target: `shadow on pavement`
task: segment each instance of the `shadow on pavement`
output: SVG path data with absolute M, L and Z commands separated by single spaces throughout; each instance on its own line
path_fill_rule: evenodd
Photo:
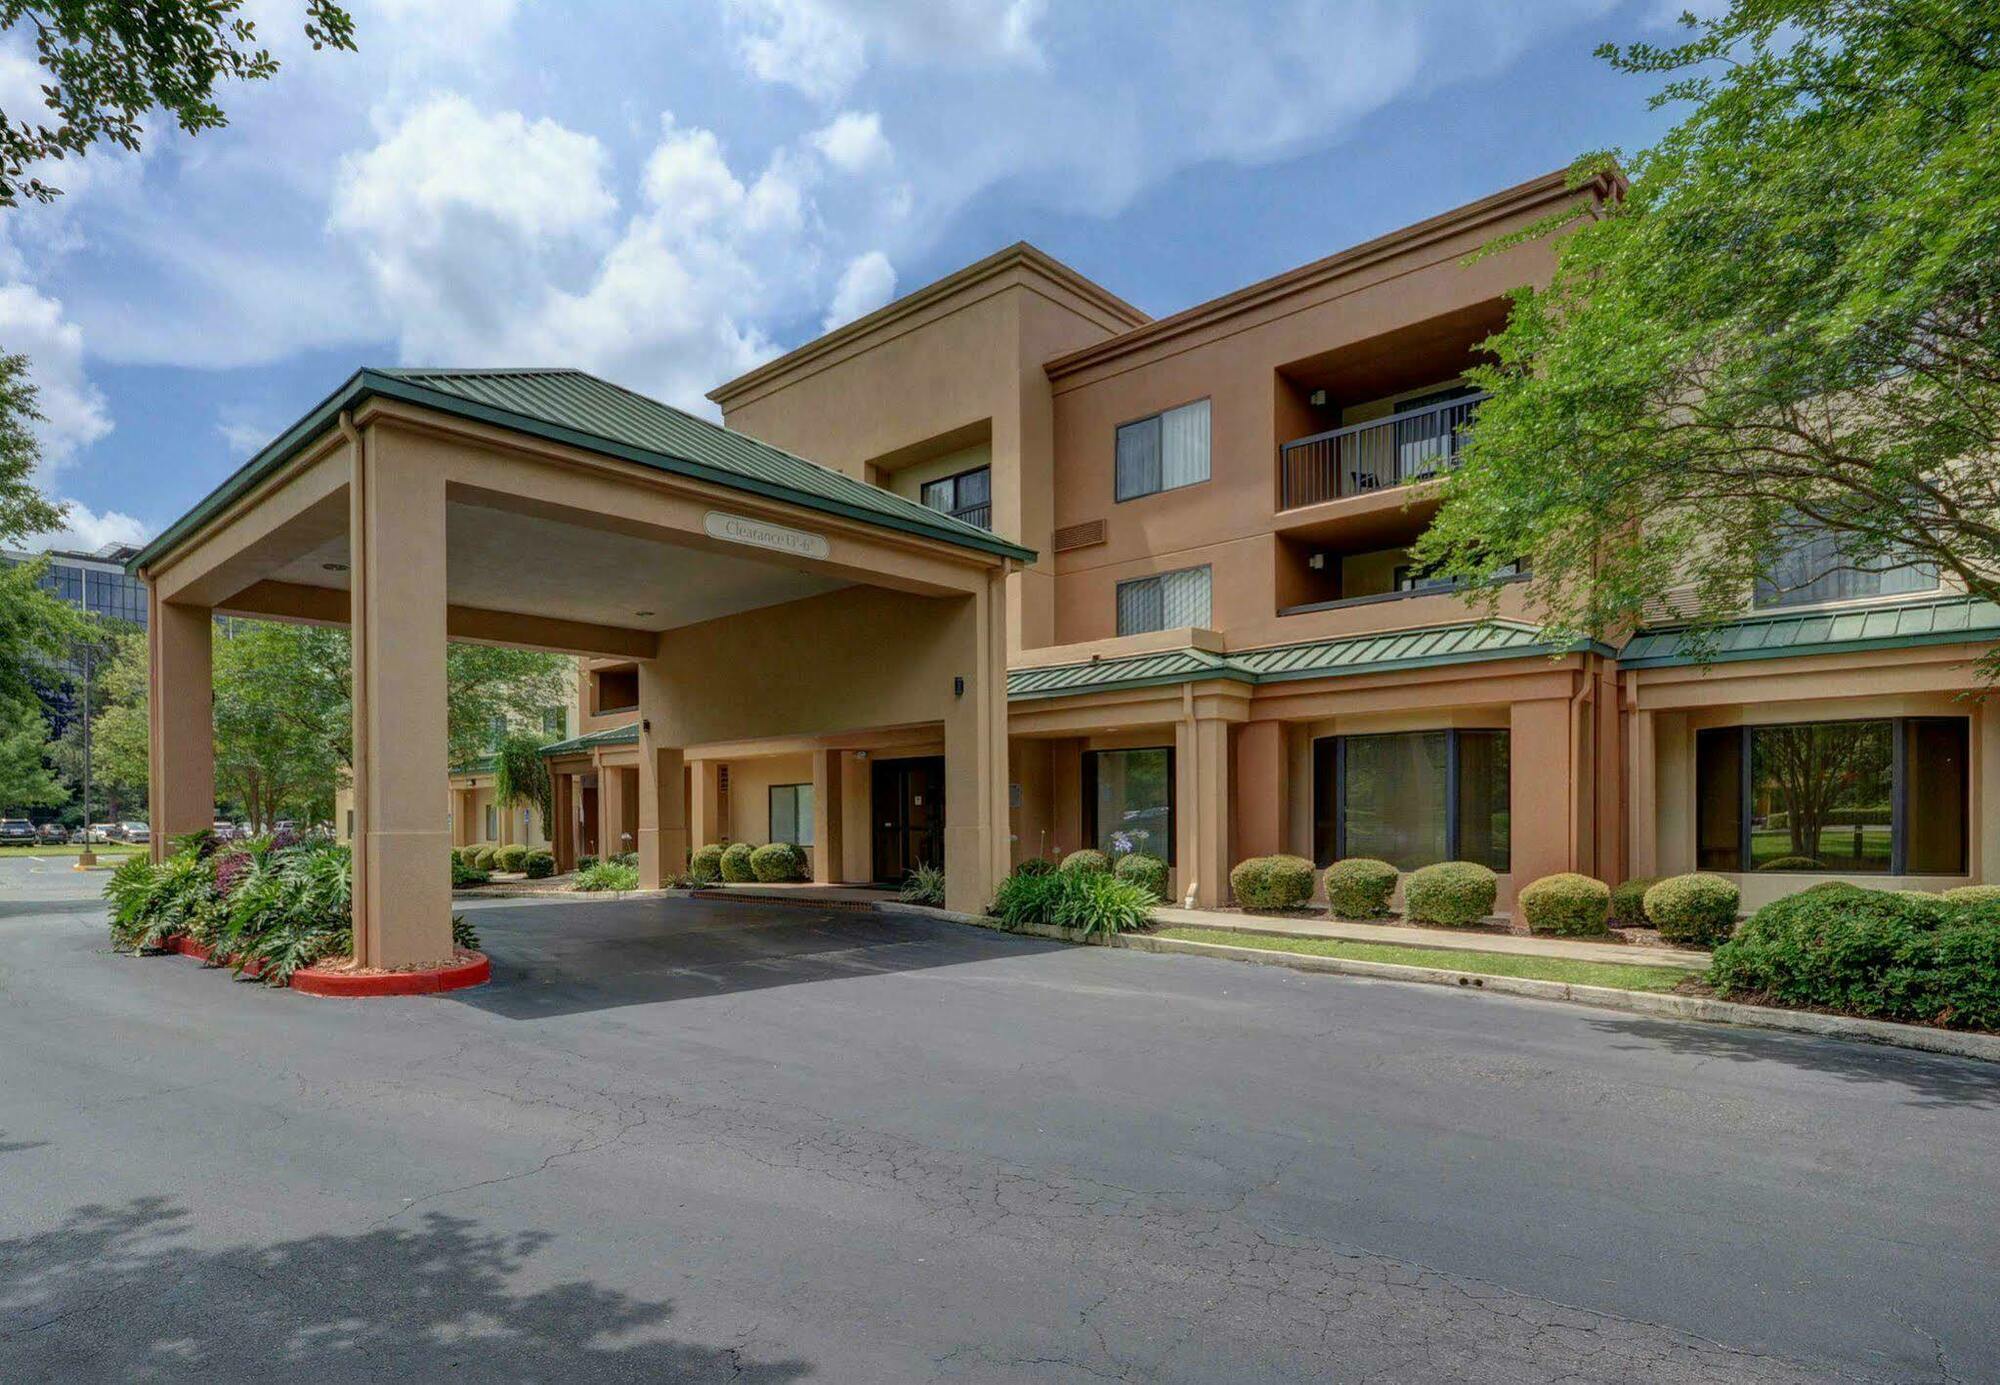
M 1066 945 L 909 916 L 776 905 L 669 898 L 572 905 L 540 903 L 484 908 L 471 915 L 494 970 L 491 984 L 447 997 L 508 1018 L 531 1019 L 823 981 L 928 969 L 1065 949 Z
M 1852 1082 L 1899 1085 L 1912 1093 L 1911 1105 L 2000 1108 L 2000 1066 L 1975 1059 L 1930 1054 L 1849 1040 L 1782 1033 L 1704 1023 L 1605 1019 L 1592 1020 L 1593 1026 L 1607 1035 L 1638 1041 L 1609 1046 L 1624 1049 L 1658 1046 L 1683 1054 L 1742 1063 L 1774 1062 Z
M 154 1196 L 116 1207 L 85 1205 L 49 1231 L 0 1240 L 0 1377 L 10 1381 L 148 1379 L 378 1379 L 504 1381 L 582 1379 L 795 1381 L 811 1372 L 804 1362 L 748 1360 L 743 1351 L 671 1340 L 662 1331 L 673 1307 L 579 1280 L 517 1290 L 513 1282 L 551 1238 L 540 1233 L 506 1235 L 483 1232 L 471 1219 L 433 1213 L 414 1223 L 212 1249 L 188 1247 L 189 1214 Z

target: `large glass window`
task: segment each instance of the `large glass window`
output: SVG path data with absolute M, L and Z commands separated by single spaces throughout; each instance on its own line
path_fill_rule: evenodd
M 1175 858 L 1174 803 L 1175 754 L 1171 747 L 1086 752 L 1082 764 L 1084 829 L 1088 844 L 1111 855 L 1139 851 L 1173 862 Z
M 769 791 L 769 840 L 774 843 L 789 843 L 803 847 L 812 845 L 814 828 L 814 799 L 812 783 L 772 785 Z
M 1212 580 L 1211 568 L 1203 566 L 1118 583 L 1115 591 L 1117 632 L 1119 636 L 1188 627 L 1208 628 L 1212 618 L 1211 598 Z
M 1969 722 L 1963 718 L 1907 718 L 1716 728 L 1697 734 L 1697 864 L 1702 870 L 1963 875 L 1968 867 Z
M 1803 536 L 1775 555 L 1754 587 L 1753 606 L 1763 608 L 1808 605 L 1936 590 L 1940 584 L 1934 564 L 1898 563 L 1881 559 L 1858 560 L 1843 552 L 1843 535 L 1822 531 Z
M 1346 857 L 1375 857 L 1406 870 L 1445 860 L 1470 860 L 1504 873 L 1510 866 L 1510 765 L 1508 733 L 1497 730 L 1440 730 L 1423 732 L 1320 738 L 1314 745 L 1315 858 L 1320 867 Z
M 991 500 L 990 469 L 985 466 L 923 483 L 920 492 L 921 503 L 927 507 L 981 528 L 991 528 Z
M 1210 447 L 1210 403 L 1206 398 L 1119 426 L 1116 436 L 1115 499 L 1123 501 L 1209 480 L 1211 472 Z

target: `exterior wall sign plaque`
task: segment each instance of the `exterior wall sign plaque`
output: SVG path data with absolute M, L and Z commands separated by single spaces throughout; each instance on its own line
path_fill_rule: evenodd
M 709 510 L 705 516 L 704 527 L 709 537 L 819 560 L 826 559 L 830 553 L 830 545 L 824 536 L 739 515 Z

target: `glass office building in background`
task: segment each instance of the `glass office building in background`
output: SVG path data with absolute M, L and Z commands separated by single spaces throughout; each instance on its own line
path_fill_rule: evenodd
M 124 622 L 142 629 L 147 625 L 147 593 L 144 583 L 125 572 L 124 563 L 138 551 L 131 545 L 110 544 L 92 552 L 56 550 L 41 554 L 0 552 L 0 560 L 12 565 L 43 559 L 48 560 L 40 585 L 64 602 L 104 620 Z M 59 738 L 80 710 L 79 687 L 80 663 L 73 658 L 52 664 L 32 674 L 51 725 L 51 735 Z

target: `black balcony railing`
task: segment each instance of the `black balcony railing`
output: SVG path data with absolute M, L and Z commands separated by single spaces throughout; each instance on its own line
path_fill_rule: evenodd
M 991 503 L 970 506 L 945 512 L 951 517 L 962 522 L 982 529 L 991 530 Z
M 1291 509 L 1429 479 L 1456 464 L 1465 433 L 1484 394 L 1473 394 L 1284 443 L 1280 450 L 1281 509 Z

